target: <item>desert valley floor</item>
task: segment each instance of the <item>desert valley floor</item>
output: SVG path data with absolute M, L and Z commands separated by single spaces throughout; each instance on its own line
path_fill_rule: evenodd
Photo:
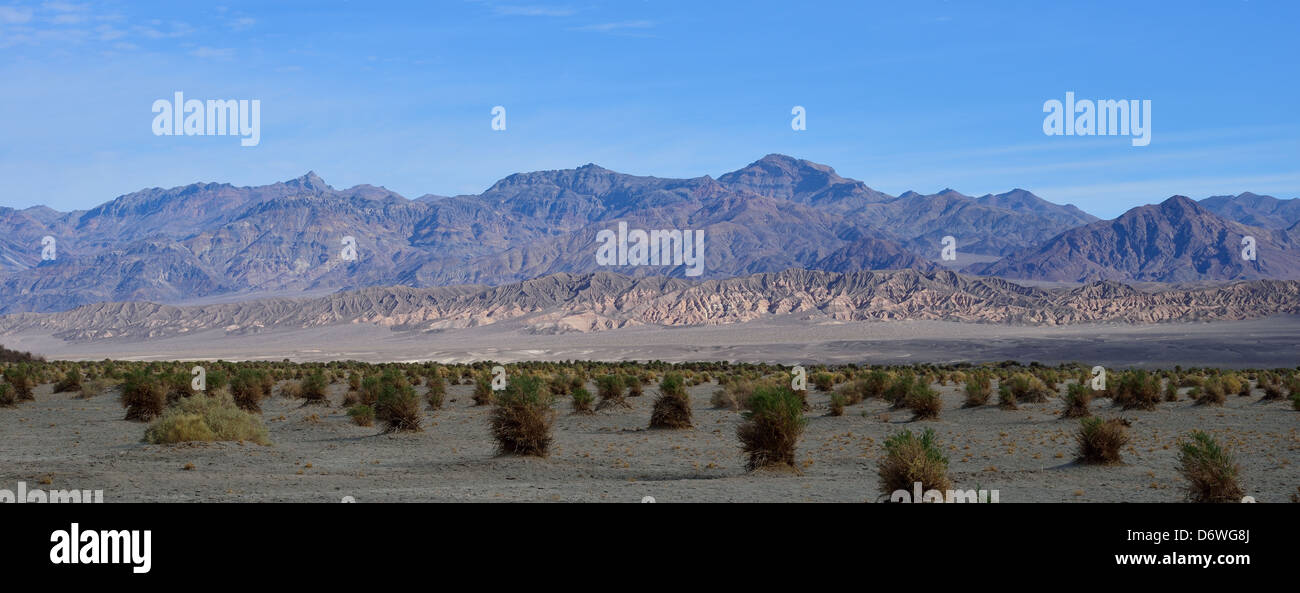
M 901 430 L 932 428 L 949 458 L 954 488 L 998 490 L 1000 502 L 1175 502 L 1184 500 L 1176 467 L 1178 443 L 1192 429 L 1206 430 L 1231 449 L 1242 466 L 1241 485 L 1260 502 L 1286 502 L 1300 485 L 1300 413 L 1291 410 L 1288 402 L 1230 395 L 1224 407 L 1195 406 L 1190 400 L 1160 404 L 1156 410 L 1120 412 L 1103 399 L 1092 404 L 1100 416 L 1120 415 L 1132 421 L 1131 440 L 1118 467 L 1074 464 L 1076 421 L 1058 419 L 1060 398 L 1010 411 L 991 406 L 962 410 L 958 385 L 939 386 L 945 407 L 939 420 L 910 422 L 910 414 L 877 399 L 850 406 L 842 417 L 827 416 L 828 395 L 814 391 L 797 457 L 802 474 L 745 471 L 735 432 L 741 414 L 710 407 L 711 384 L 690 387 L 696 428 L 683 430 L 647 430 L 654 387 L 630 400 L 632 408 L 579 417 L 558 402 L 552 454 L 544 459 L 497 455 L 487 427 L 491 406 L 473 406 L 469 385 L 450 385 L 443 410 L 425 412 L 423 432 L 380 435 L 380 428 L 354 426 L 339 403 L 347 385 L 330 385 L 330 407 L 308 406 L 278 396 L 263 403 L 272 445 L 222 443 L 156 446 L 140 442 L 146 425 L 124 420 L 115 388 L 86 401 L 67 393 L 53 395 L 49 384 L 37 388 L 37 400 L 0 414 L 0 485 L 10 489 L 23 480 L 33 489 L 103 489 L 105 501 L 275 501 L 338 502 L 350 495 L 358 502 L 559 501 L 639 502 L 648 495 L 658 502 L 865 502 L 878 500 L 876 466 L 885 437 Z

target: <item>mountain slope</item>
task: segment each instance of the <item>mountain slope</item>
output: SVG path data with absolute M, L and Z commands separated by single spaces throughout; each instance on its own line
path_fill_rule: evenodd
M 1300 278 L 1300 251 L 1295 241 L 1285 233 L 1245 225 L 1222 218 L 1184 196 L 1174 196 L 1160 204 L 1134 208 L 1112 221 L 1101 221 L 1065 232 L 1038 247 L 1020 251 L 990 265 L 971 267 L 978 273 L 1009 278 L 1066 281 L 1118 280 L 1123 281 L 1192 282 L 1271 278 Z M 1246 236 L 1255 237 L 1257 245 L 1256 261 L 1246 261 L 1241 257 L 1242 239 Z

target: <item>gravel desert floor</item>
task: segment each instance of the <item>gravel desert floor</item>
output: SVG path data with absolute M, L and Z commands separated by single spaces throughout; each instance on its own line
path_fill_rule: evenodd
M 442 410 L 426 410 L 421 433 L 382 434 L 379 428 L 354 426 L 340 405 L 345 385 L 330 386 L 331 406 L 308 406 L 278 396 L 263 403 L 272 445 L 222 443 L 157 446 L 143 443 L 144 424 L 124 420 L 116 388 L 90 400 L 54 393 L 47 383 L 36 390 L 36 401 L 0 411 L 0 487 L 103 490 L 105 502 L 339 502 L 350 496 L 358 502 L 544 501 L 637 503 L 650 496 L 657 502 L 872 502 L 880 500 L 876 467 L 886 437 L 904 429 L 933 428 L 950 461 L 950 473 L 955 489 L 997 490 L 999 502 L 1180 502 L 1184 483 L 1176 470 L 1178 443 L 1193 429 L 1208 431 L 1231 450 L 1241 467 L 1240 484 L 1259 502 L 1289 502 L 1300 486 L 1300 415 L 1284 401 L 1261 402 L 1258 389 L 1251 397 L 1230 396 L 1223 407 L 1195 406 L 1190 400 L 1160 404 L 1156 410 L 1122 412 L 1103 398 L 1092 403 L 1097 415 L 1126 417 L 1132 424 L 1122 466 L 1093 466 L 1074 464 L 1077 421 L 1057 419 L 1060 397 L 1007 412 L 992 405 L 962 410 L 958 385 L 938 386 L 945 406 L 939 420 L 912 422 L 907 410 L 893 410 L 878 398 L 849 407 L 841 417 L 828 416 L 828 394 L 811 391 L 807 427 L 797 449 L 801 473 L 746 472 L 736 436 L 741 414 L 710 407 L 711 383 L 690 388 L 695 428 L 679 430 L 646 429 L 656 388 L 629 400 L 631 408 L 588 415 L 571 415 L 566 399 L 558 403 L 551 456 L 544 459 L 497 455 L 487 428 L 490 407 L 473 405 L 469 385 L 451 385 Z

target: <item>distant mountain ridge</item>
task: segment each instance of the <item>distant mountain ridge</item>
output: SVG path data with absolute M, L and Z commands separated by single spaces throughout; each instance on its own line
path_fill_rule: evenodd
M 1082 230 L 1108 224 L 1071 205 L 1055 205 L 1023 189 L 971 198 L 950 188 L 930 196 L 911 191 L 895 197 L 838 174 L 829 166 L 775 154 L 718 177 L 679 179 L 622 174 L 590 163 L 579 168 L 511 174 L 477 195 L 405 197 L 377 185 L 335 189 L 314 173 L 265 186 L 239 187 L 223 183 L 199 183 L 169 189 L 152 188 L 124 195 L 89 210 L 63 213 L 43 207 L 0 210 L 0 313 L 67 310 L 88 303 L 123 301 L 179 302 L 235 295 L 286 294 L 392 286 L 504 285 L 559 274 L 588 274 L 604 270 L 595 260 L 597 233 L 625 221 L 633 229 L 696 229 L 706 233 L 704 279 L 723 279 L 795 268 L 845 273 L 866 270 L 936 271 L 944 236 L 956 237 L 958 253 L 984 260 L 1003 258 L 991 264 L 957 263 L 969 272 L 1029 279 L 1064 280 L 1103 279 L 1177 281 L 1296 277 L 1292 258 L 1300 231 L 1281 225 L 1297 215 L 1291 202 L 1250 194 L 1206 201 L 1201 228 L 1215 230 L 1186 235 L 1183 244 L 1152 241 L 1140 245 L 1103 233 L 1090 239 L 1109 246 L 1109 255 L 1073 244 Z M 1197 242 L 1216 242 L 1242 230 L 1224 215 L 1268 224 L 1268 228 L 1245 228 L 1259 236 L 1261 257 L 1258 267 L 1233 265 Z M 684 266 L 609 268 L 630 277 L 683 276 Z M 1129 249 L 1184 249 L 1194 256 L 1146 254 L 1134 265 Z M 57 259 L 42 262 L 39 241 L 47 235 L 57 238 Z M 1156 219 L 1176 212 L 1152 211 L 1146 222 L 1168 233 L 1179 225 Z M 356 260 L 341 257 L 346 237 L 355 239 Z

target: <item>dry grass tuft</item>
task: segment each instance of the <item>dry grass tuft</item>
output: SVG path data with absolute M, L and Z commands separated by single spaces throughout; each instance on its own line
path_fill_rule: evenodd
M 887 438 L 884 444 L 886 455 L 878 463 L 877 473 L 880 479 L 879 491 L 887 496 L 898 490 L 913 491 L 915 483 L 920 482 L 922 491 L 934 490 L 947 491 L 952 487 L 947 474 L 948 461 L 935 441 L 934 432 L 927 428 L 918 438 L 908 429 Z
M 552 397 L 540 378 L 527 375 L 514 377 L 501 393 L 492 412 L 490 423 L 491 432 L 498 445 L 499 453 L 543 457 L 548 456 L 552 440 L 551 431 L 555 414 L 551 407 Z
M 692 411 L 690 401 L 685 386 L 683 377 L 677 373 L 666 373 L 659 386 L 660 394 L 655 400 L 649 426 L 653 428 L 674 429 L 692 428 Z
M 737 428 L 737 435 L 748 458 L 745 469 L 752 471 L 765 468 L 786 467 L 798 471 L 795 459 L 797 445 L 807 421 L 803 416 L 803 398 L 786 386 L 764 386 L 757 387 L 749 401 L 750 409 L 744 415 L 746 421 Z
M 1239 502 L 1244 495 L 1244 491 L 1237 482 L 1240 468 L 1229 453 L 1220 446 L 1215 439 L 1208 434 L 1200 431 L 1192 431 L 1191 440 L 1182 444 L 1180 450 L 1178 472 L 1188 481 L 1187 492 L 1188 499 L 1193 502 Z
M 1127 430 L 1129 423 L 1125 420 L 1118 418 L 1103 419 L 1094 417 L 1082 418 L 1080 429 L 1076 437 L 1078 445 L 1078 462 L 1088 464 L 1112 465 L 1121 463 L 1121 448 L 1130 442 Z
M 248 441 L 264 445 L 270 445 L 267 431 L 258 416 L 240 409 L 228 395 L 214 395 L 198 394 L 180 400 L 150 424 L 145 433 L 145 441 L 154 444 L 169 444 L 183 442 Z

